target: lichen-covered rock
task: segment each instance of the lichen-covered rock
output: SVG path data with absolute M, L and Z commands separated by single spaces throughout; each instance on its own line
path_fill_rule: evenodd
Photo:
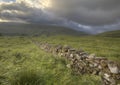
M 109 62 L 105 60 L 101 60 L 100 64 L 102 67 L 103 68 L 107 68 L 108 66 L 107 62 L 108 63 Z
M 65 65 L 68 67 L 66 68 L 71 68 L 71 65 L 69 64 Z
M 63 45 L 62 52 L 68 52 L 69 50 L 70 48 L 71 50 L 71 47 L 67 45 L 65 45 L 64 47 Z
M 68 52 L 71 53 L 75 53 L 77 51 L 74 49 L 69 47 Z
M 100 60 L 98 61 L 103 60 L 109 60 L 107 58 L 103 57 L 95 57 L 95 60 Z
M 95 54 L 91 54 L 86 57 L 89 59 L 95 59 Z
M 83 57 L 78 54 L 75 54 L 76 59 L 81 60 L 82 58 Z
M 119 69 L 117 64 L 115 63 L 116 62 L 110 61 L 108 63 L 109 70 L 110 68 L 111 73 L 118 74 L 119 73 Z

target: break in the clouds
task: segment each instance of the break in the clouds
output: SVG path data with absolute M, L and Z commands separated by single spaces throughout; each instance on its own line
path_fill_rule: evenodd
M 0 0 L 0 21 L 7 22 L 17 22 L 32 23 L 51 24 L 62 25 L 71 27 L 78 30 L 81 30 L 93 33 L 98 33 L 110 30 L 120 29 L 119 18 L 120 20 L 120 0 L 15 0 Z

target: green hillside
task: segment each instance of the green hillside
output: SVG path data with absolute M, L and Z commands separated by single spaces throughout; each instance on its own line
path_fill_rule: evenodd
M 47 36 L 52 35 L 58 35 L 56 34 L 65 35 L 63 34 L 70 35 L 86 35 L 86 33 L 79 31 L 74 30 L 66 27 L 51 25 L 46 25 L 32 24 L 23 24 L 9 23 L 0 23 L 0 34 L 5 35 L 37 35 L 35 36 L 40 35 L 49 35 Z
M 111 31 L 102 33 L 97 35 L 97 36 L 108 37 L 115 37 L 113 38 L 117 37 L 115 38 L 120 38 L 120 30 L 115 30 L 117 31 Z

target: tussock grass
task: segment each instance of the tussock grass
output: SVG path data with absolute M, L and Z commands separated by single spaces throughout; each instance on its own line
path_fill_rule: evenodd
M 100 78 L 101 77 L 90 75 L 77 75 L 73 73 L 72 73 L 71 69 L 67 68 L 66 67 L 66 66 L 68 62 L 63 58 L 61 58 L 57 56 L 53 56 L 52 54 L 44 52 L 31 42 L 30 38 L 26 37 L 7 37 L 1 36 L 0 39 L 0 85 L 101 85 Z M 120 57 L 119 49 L 120 51 L 120 38 L 114 38 L 96 37 L 90 36 L 92 37 L 79 37 L 60 35 L 62 36 L 49 36 L 51 37 L 46 36 L 36 37 L 32 37 L 32 39 L 38 42 L 46 42 L 57 45 L 60 44 L 65 45 L 69 45 L 77 49 L 83 48 L 81 49 L 83 49 L 89 53 L 96 53 L 98 57 L 99 56 L 102 56 L 110 58 L 108 59 L 113 59 L 117 61 L 119 61 Z
M 15 75 L 14 76 L 11 80 L 10 83 L 11 81 L 11 85 L 45 85 L 44 75 L 40 73 L 38 74 L 36 74 L 38 73 L 32 70 L 24 70 L 20 72 L 15 73 L 17 74 Z

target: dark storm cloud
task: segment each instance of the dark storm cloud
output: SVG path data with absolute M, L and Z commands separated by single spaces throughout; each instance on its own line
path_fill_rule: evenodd
M 4 16 L 5 14 L 5 18 L 12 17 L 10 18 L 17 16 L 17 18 L 27 19 L 29 17 L 30 20 L 32 18 L 30 17 L 36 16 L 41 17 L 40 19 L 44 17 L 45 18 L 47 17 L 49 19 L 51 17 L 51 13 L 52 13 L 56 14 L 57 16 L 66 18 L 73 21 L 77 22 L 81 24 L 88 25 L 99 25 L 110 24 L 118 22 L 120 18 L 120 0 L 50 0 L 52 4 L 52 6 L 48 8 L 46 8 L 43 12 L 40 7 L 38 8 L 32 7 L 32 5 L 42 5 L 40 4 L 36 4 L 39 2 L 45 2 L 42 0 L 34 0 L 37 2 L 35 3 L 31 0 L 17 0 L 17 2 L 15 2 L 7 4 L 6 3 L 0 4 L 0 11 L 1 15 L 0 17 L 4 18 L 3 14 Z M 49 10 L 50 13 L 44 13 L 45 10 Z M 55 17 L 54 19 L 56 19 L 56 17 L 52 15 L 52 18 Z M 28 2 L 30 3 L 34 3 L 32 4 L 28 4 Z M 18 11 L 18 13 L 14 11 L 14 10 Z M 17 3 L 21 1 L 23 2 L 19 3 Z M 34 20 L 33 17 L 32 20 Z M 41 21 L 39 20 L 38 20 L 36 21 Z M 3 1 L 5 0 L 1 0 Z M 11 14 L 10 12 L 11 10 Z M 6 10 L 8 11 L 5 11 Z M 49 15 L 49 18 L 48 17 Z
M 78 22 L 84 24 L 97 25 L 110 24 L 116 22 L 120 19 L 120 0 L 53 0 L 53 8 L 49 9 L 50 10 L 56 13 L 57 15 L 66 17 L 70 19 Z
M 51 0 L 51 6 L 47 8 L 44 8 L 42 2 L 44 3 L 46 1 L 42 0 L 16 0 L 16 2 L 2 2 L 5 0 L 0 0 L 0 21 L 5 20 L 19 22 L 35 23 L 48 24 L 52 24 L 65 26 L 73 28 L 77 30 L 84 31 L 95 34 L 96 33 L 98 33 L 111 30 L 115 30 L 120 29 L 120 23 L 118 23 L 120 19 L 120 0 Z

